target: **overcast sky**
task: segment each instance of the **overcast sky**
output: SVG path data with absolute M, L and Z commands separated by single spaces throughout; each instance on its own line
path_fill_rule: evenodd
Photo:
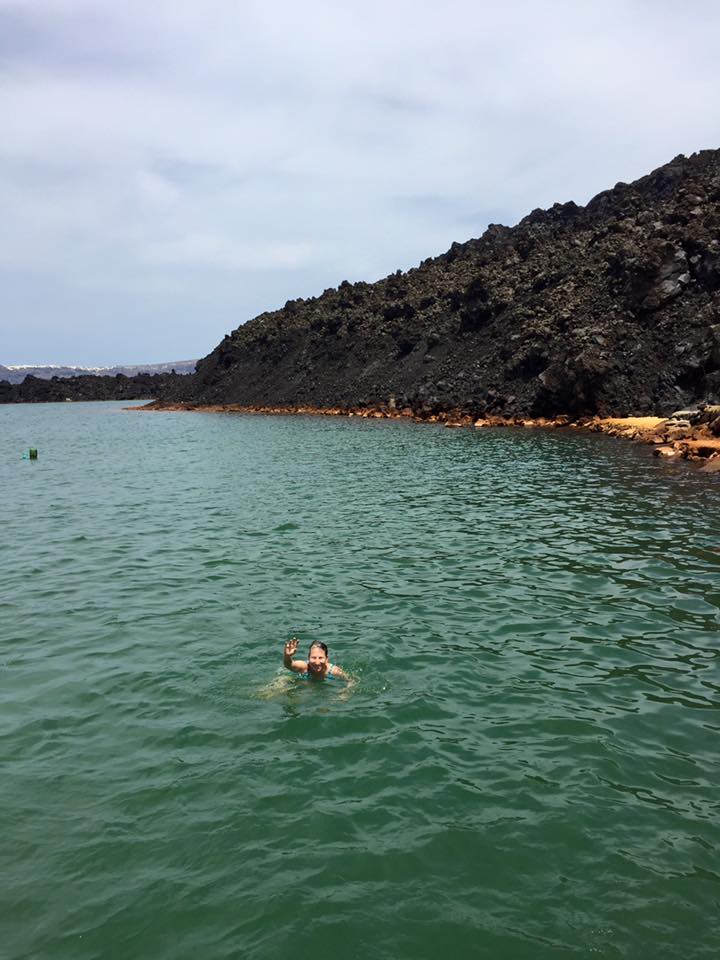
M 631 181 L 679 154 L 720 146 L 720 3 L 649 0 L 505 0 L 501 3 L 478 0 L 262 0 L 0 0 L 0 363 L 114 364 L 188 359 L 206 355 L 225 334 L 263 310 L 276 308 L 292 297 L 315 295 L 345 279 L 372 281 L 482 233 L 489 221 L 512 225 L 533 208 L 571 199 L 581 203 L 620 180 Z

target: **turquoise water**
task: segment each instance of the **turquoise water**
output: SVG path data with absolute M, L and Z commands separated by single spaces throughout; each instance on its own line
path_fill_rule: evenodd
M 720 675 L 720 483 L 683 465 L 658 463 L 641 447 L 609 438 L 565 433 L 455 430 L 397 422 L 225 415 L 129 413 L 116 404 L 0 406 L 3 559 L 0 596 L 0 722 L 3 895 L 0 902 L 2 956 L 43 960 L 223 958 L 515 958 L 716 957 L 720 895 Z M 294 633 L 328 641 L 332 658 L 355 677 L 354 685 L 306 683 L 282 672 L 282 642 Z M 40 449 L 37 463 L 21 458 L 30 445 Z

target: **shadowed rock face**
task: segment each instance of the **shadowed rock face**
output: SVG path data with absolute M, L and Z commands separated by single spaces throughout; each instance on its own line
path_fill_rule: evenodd
M 702 397 L 717 400 L 720 389 L 720 151 L 704 151 L 687 158 L 681 156 L 631 185 L 619 184 L 579 208 L 572 202 L 533 212 L 512 229 L 492 224 L 481 238 L 454 244 L 447 253 L 374 283 L 344 283 L 314 299 L 289 301 L 282 310 L 266 313 L 231 332 L 198 366 L 197 373 L 168 385 L 161 395 L 168 400 L 221 403 L 334 406 L 388 403 L 389 398 L 420 413 L 457 408 L 475 415 L 636 414 L 652 411 L 664 413 Z

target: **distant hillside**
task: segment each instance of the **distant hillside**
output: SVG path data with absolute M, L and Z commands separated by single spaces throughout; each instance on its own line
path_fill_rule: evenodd
M 166 373 L 189 374 L 195 371 L 197 360 L 187 360 L 156 364 L 125 365 L 106 367 L 36 366 L 4 366 L 0 364 L 0 379 L 13 384 L 22 383 L 25 377 L 29 375 L 40 379 L 63 378 L 88 375 L 113 376 L 120 374 L 130 377 L 143 373 L 154 374 Z
M 82 375 L 64 378 L 54 377 L 48 380 L 28 374 L 22 382 L 13 384 L 0 379 L 0 403 L 15 403 L 147 399 L 152 399 L 179 389 L 179 383 L 188 376 L 174 373 L 143 373 L 130 377 L 120 373 L 113 376 Z
M 672 161 L 631 185 L 620 183 L 580 207 L 571 202 L 532 212 L 513 228 L 491 225 L 481 238 L 453 244 L 447 253 L 374 283 L 344 283 L 314 299 L 289 301 L 283 309 L 263 314 L 232 332 L 198 365 L 196 374 L 168 385 L 167 401 L 277 405 L 356 406 L 394 402 L 420 413 L 459 408 L 473 414 L 529 415 L 666 412 L 702 397 L 718 401 L 720 392 L 720 151 L 710 150 Z

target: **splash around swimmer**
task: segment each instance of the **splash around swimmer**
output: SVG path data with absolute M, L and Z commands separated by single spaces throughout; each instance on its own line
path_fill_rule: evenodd
M 313 642 L 310 646 L 307 660 L 293 659 L 299 644 L 298 638 L 292 637 L 284 646 L 283 664 L 286 668 L 306 679 L 319 680 L 339 679 L 347 681 L 350 677 L 338 666 L 330 663 L 327 644 L 319 641 Z

